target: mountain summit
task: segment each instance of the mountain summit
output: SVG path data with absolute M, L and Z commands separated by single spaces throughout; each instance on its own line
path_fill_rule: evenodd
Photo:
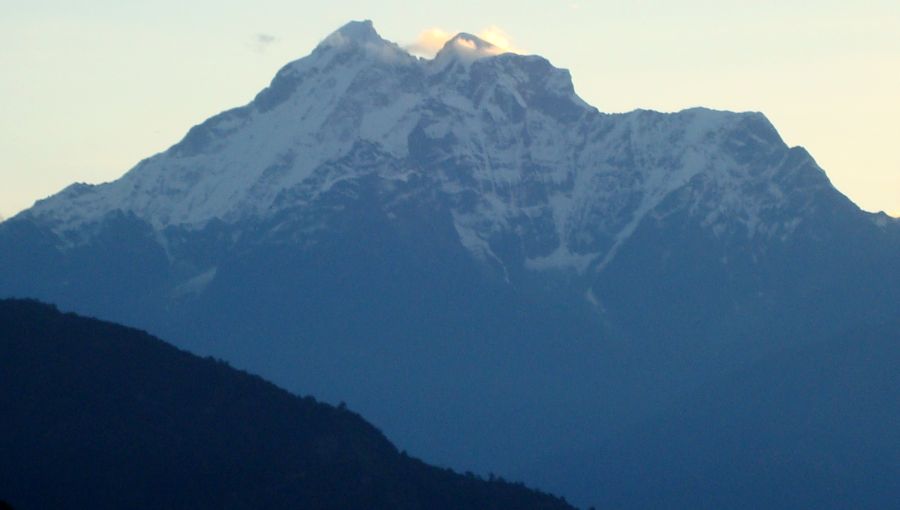
M 594 111 L 575 95 L 569 75 L 539 58 L 508 54 L 497 57 L 497 48 L 466 33 L 452 38 L 433 61 L 420 60 L 379 37 L 370 22 L 352 22 L 327 37 L 310 56 L 288 64 L 251 104 L 223 113 L 192 129 L 184 140 L 167 152 L 143 161 L 117 182 L 99 186 L 78 185 L 63 192 L 64 200 L 41 201 L 30 213 L 54 223 L 58 232 L 73 230 L 114 210 L 129 211 L 156 226 L 185 225 L 200 229 L 213 218 L 231 222 L 268 215 L 294 204 L 280 198 L 309 184 L 328 162 L 339 160 L 368 142 L 396 161 L 417 156 L 410 142 L 422 137 L 435 143 L 449 135 L 482 153 L 498 143 L 508 147 L 528 124 L 525 114 L 531 102 L 536 108 L 532 117 L 547 117 L 545 131 L 562 131 L 564 125 Z M 506 122 L 510 116 L 520 127 L 514 131 L 483 136 L 497 122 Z M 483 182 L 496 180 L 484 163 L 471 178 Z M 474 61 L 493 56 L 462 75 L 454 71 L 456 63 L 466 72 Z M 422 169 L 424 161 L 413 161 L 398 173 Z M 441 178 L 442 168 L 430 169 L 428 179 Z M 516 156 L 503 164 L 521 166 L 523 158 Z M 456 182 L 466 177 L 455 172 L 445 178 Z M 350 177 L 330 171 L 331 179 Z
M 330 35 L 324 42 L 326 44 L 334 44 L 336 38 L 346 41 L 353 41 L 360 44 L 381 44 L 387 42 L 380 37 L 375 29 L 371 20 L 364 20 L 362 21 L 351 21 Z
M 643 110 L 604 115 L 577 96 L 569 73 L 539 56 L 503 53 L 470 35 L 458 34 L 433 60 L 418 58 L 378 36 L 370 22 L 354 22 L 331 34 L 305 58 L 287 64 L 249 104 L 221 113 L 192 128 L 181 141 L 108 184 L 71 186 L 0 225 L 0 296 L 32 296 L 69 309 L 149 330 L 195 352 L 216 355 L 295 391 L 312 392 L 334 402 L 345 400 L 384 429 L 393 441 L 428 460 L 463 469 L 505 472 L 589 504 L 603 502 L 598 483 L 577 468 L 580 452 L 602 451 L 622 431 L 659 415 L 677 400 L 787 349 L 812 348 L 820 340 L 900 315 L 900 224 L 862 211 L 834 188 L 808 152 L 785 144 L 765 115 L 695 108 L 671 114 Z
M 466 33 L 460 33 L 447 41 L 439 52 L 435 56 L 433 65 L 440 70 L 455 62 L 462 62 L 464 66 L 468 66 L 472 61 L 482 58 L 494 56 L 504 53 L 501 49 L 488 42 L 483 40 L 476 36 Z
M 252 103 L 216 116 L 198 126 L 169 151 L 144 161 L 116 182 L 98 186 L 77 185 L 25 212 L 64 235 L 117 210 L 131 213 L 160 230 L 171 226 L 201 229 L 214 219 L 232 224 L 268 217 L 303 203 L 314 205 L 335 183 L 375 174 L 384 182 L 406 182 L 412 176 L 426 180 L 447 202 L 460 240 L 475 256 L 505 265 L 491 245 L 511 227 L 523 231 L 527 240 L 522 254 L 528 267 L 576 270 L 605 267 L 645 217 L 679 192 L 682 203 L 710 230 L 724 234 L 732 221 L 748 236 L 789 236 L 805 217 L 785 210 L 834 190 L 803 149 L 788 149 L 761 114 L 735 114 L 698 109 L 670 115 L 639 111 L 621 116 L 602 115 L 577 97 L 568 72 L 555 68 L 542 57 L 500 54 L 498 48 L 474 36 L 461 33 L 449 41 L 433 60 L 420 60 L 381 38 L 366 20 L 349 23 L 326 38 L 310 56 L 287 65 Z M 360 157 L 361 153 L 378 164 L 335 166 L 336 162 Z

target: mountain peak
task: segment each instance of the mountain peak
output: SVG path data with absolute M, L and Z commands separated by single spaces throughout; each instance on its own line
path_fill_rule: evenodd
M 645 112 L 601 117 L 576 95 L 569 72 L 539 56 L 504 53 L 503 48 L 464 31 L 450 39 L 432 61 L 419 59 L 378 35 L 371 21 L 354 21 L 331 33 L 311 54 L 285 66 L 249 106 L 224 112 L 193 128 L 172 150 L 144 161 L 121 179 L 108 185 L 72 187 L 35 207 L 29 214 L 47 218 L 58 232 L 73 232 L 115 210 L 129 211 L 158 228 L 181 224 L 201 228 L 214 218 L 230 222 L 256 217 L 264 218 L 323 196 L 336 181 L 361 178 L 377 166 L 380 177 L 402 180 L 408 168 L 424 173 L 438 161 L 462 161 L 460 168 L 443 168 L 445 183 L 434 186 L 449 197 L 458 196 L 462 182 L 473 197 L 484 197 L 477 215 L 469 206 L 454 207 L 455 225 L 473 253 L 481 253 L 485 242 L 520 217 L 540 208 L 551 236 L 534 229 L 535 238 L 550 239 L 526 253 L 533 267 L 557 266 L 579 254 L 578 268 L 587 268 L 590 261 L 613 260 L 616 250 L 647 215 L 678 189 L 693 208 L 702 201 L 709 213 L 706 226 L 725 225 L 732 214 L 752 233 L 758 230 L 761 209 L 785 206 L 792 187 L 749 196 L 742 190 L 754 182 L 768 190 L 789 150 L 765 118 L 698 109 L 672 115 Z M 373 165 L 343 164 L 366 147 L 373 147 Z M 515 193 L 481 187 L 498 179 L 530 201 L 525 205 Z M 797 165 L 815 164 L 794 150 Z M 810 178 L 808 189 L 826 186 L 822 179 Z M 536 179 L 542 183 L 538 194 L 531 188 Z M 709 194 L 701 193 L 700 185 L 711 187 Z M 608 210 L 594 204 L 612 204 Z
M 365 56 L 367 61 L 394 64 L 410 63 L 416 59 L 410 55 L 396 44 L 381 37 L 370 20 L 351 21 L 329 35 L 317 46 L 313 53 L 318 58 L 323 58 L 327 61 L 338 55 L 355 54 Z M 288 67 L 296 67 L 295 63 L 304 62 L 303 58 L 288 65 Z M 303 72 L 298 69 L 294 69 L 293 72 Z M 348 62 L 345 58 L 340 62 Z
M 472 34 L 461 32 L 446 42 L 442 48 L 435 57 L 434 61 L 442 68 L 452 62 L 458 61 L 466 65 L 470 64 L 474 61 L 482 58 L 495 56 L 505 52 L 502 49 Z
M 360 21 L 352 21 L 344 25 L 324 39 L 319 46 L 322 47 L 337 47 L 344 46 L 348 44 L 387 44 L 387 41 L 381 38 L 375 29 L 371 20 L 364 20 Z
M 443 48 L 447 48 L 448 46 L 465 48 L 470 50 L 491 52 L 494 53 L 499 51 L 499 48 L 491 43 L 469 33 L 464 32 L 460 32 L 446 43 Z

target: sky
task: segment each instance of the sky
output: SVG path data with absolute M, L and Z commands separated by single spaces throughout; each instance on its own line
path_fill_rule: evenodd
M 319 41 L 349 20 L 371 19 L 383 38 L 426 51 L 435 40 L 463 31 L 486 35 L 518 52 L 541 54 L 557 66 L 570 69 L 579 95 L 603 112 L 623 112 L 641 108 L 672 112 L 695 106 L 765 113 L 789 145 L 806 146 L 837 187 L 864 209 L 900 216 L 900 6 L 899 0 L 737 1 L 733 0 L 629 1 L 423 1 L 179 0 L 0 0 L 0 216 L 8 217 L 73 182 L 98 183 L 116 179 L 142 159 L 172 146 L 194 125 L 220 111 L 249 102 L 285 63 L 307 55 Z

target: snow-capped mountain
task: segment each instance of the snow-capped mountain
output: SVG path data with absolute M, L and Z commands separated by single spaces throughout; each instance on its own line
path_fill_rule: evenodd
M 803 150 L 787 148 L 767 120 L 759 113 L 736 114 L 699 109 L 668 115 L 642 111 L 624 115 L 602 115 L 576 96 L 568 72 L 555 68 L 543 58 L 506 53 L 468 33 L 456 36 L 431 60 L 417 58 L 379 37 L 369 21 L 348 24 L 325 39 L 311 55 L 287 65 L 252 103 L 216 116 L 191 130 L 186 138 L 167 152 L 148 158 L 117 181 L 99 186 L 74 185 L 27 212 L 63 235 L 99 221 L 113 210 L 129 212 L 160 230 L 170 226 L 200 229 L 213 220 L 235 223 L 269 217 L 287 208 L 314 204 L 338 183 L 373 175 L 387 184 L 423 180 L 449 204 L 460 240 L 474 255 L 500 262 L 490 243 L 507 232 L 515 231 L 524 239 L 527 268 L 571 268 L 580 272 L 605 266 L 641 222 L 678 191 L 684 204 L 718 235 L 738 223 L 746 236 L 788 237 L 805 216 L 780 213 L 831 188 L 826 178 Z
M 469 33 L 454 36 L 433 59 L 420 59 L 378 36 L 370 22 L 353 22 L 327 37 L 308 56 L 286 65 L 253 101 L 202 122 L 170 149 L 143 161 L 114 183 L 71 186 L 0 225 L 0 296 L 34 296 L 74 310 L 148 329 L 197 352 L 221 357 L 291 388 L 349 402 L 380 426 L 401 446 L 430 460 L 463 469 L 506 472 L 587 503 L 600 500 L 563 471 L 542 469 L 542 459 L 593 450 L 620 430 L 660 412 L 672 400 L 773 353 L 900 314 L 900 223 L 886 216 L 864 213 L 837 191 L 805 149 L 787 147 L 763 114 L 692 109 L 670 114 L 646 111 L 604 115 L 577 97 L 568 72 L 539 57 L 505 53 Z

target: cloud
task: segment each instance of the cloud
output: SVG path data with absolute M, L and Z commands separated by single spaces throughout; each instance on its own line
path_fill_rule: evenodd
M 253 36 L 252 41 L 250 45 L 253 50 L 258 53 L 264 53 L 270 45 L 277 43 L 279 40 L 277 37 L 269 34 L 262 33 L 258 33 Z
M 458 32 L 453 32 L 447 31 L 439 27 L 434 27 L 421 31 L 415 42 L 406 46 L 405 49 L 410 52 L 416 54 L 429 57 L 434 55 Z M 495 25 L 492 25 L 475 34 L 480 38 L 494 45 L 502 52 L 523 53 L 523 50 L 514 45 L 510 36 L 502 29 Z
M 504 52 L 521 53 L 512 43 L 510 36 L 502 29 L 494 25 L 492 25 L 477 34 L 480 38 L 494 45 Z
M 412 53 L 430 56 L 436 54 L 453 35 L 446 31 L 440 28 L 434 27 L 422 31 L 415 42 L 406 46 L 406 49 Z

